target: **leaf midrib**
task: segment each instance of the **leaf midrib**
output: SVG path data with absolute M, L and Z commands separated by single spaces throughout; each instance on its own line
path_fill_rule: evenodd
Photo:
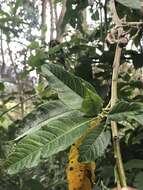
M 36 127 L 33 127 L 21 135 L 15 139 L 13 140 L 17 141 L 21 139 L 22 138 L 26 137 L 27 135 L 31 135 L 32 132 L 35 132 L 39 130 L 40 128 L 41 130 L 41 128 L 44 124 L 45 123 L 47 122 L 48 123 L 53 120 L 57 119 L 61 117 L 67 113 L 70 113 L 71 111 L 72 110 L 63 112 L 59 115 L 59 113 L 50 118 L 46 120 L 45 118 L 44 121 L 40 121 L 38 122 Z
M 34 151 L 30 154 L 29 154 L 23 158 L 18 161 L 14 164 L 10 165 L 14 167 L 15 164 L 16 166 L 19 162 L 23 162 L 21 161 L 25 159 L 36 152 L 39 152 L 41 149 L 41 153 L 43 148 L 44 149 L 45 146 L 46 148 L 47 144 L 49 144 L 53 143 L 53 142 L 58 140 L 59 139 L 63 137 L 61 136 L 67 136 L 65 135 L 72 132 L 70 131 L 73 131 L 80 127 L 82 125 L 86 125 L 84 124 L 91 123 L 89 122 L 93 119 L 90 119 L 90 120 L 83 122 L 76 127 L 70 129 L 72 130 L 70 130 L 63 134 L 59 136 L 55 139 L 54 139 L 45 145 L 42 146 L 38 149 Z

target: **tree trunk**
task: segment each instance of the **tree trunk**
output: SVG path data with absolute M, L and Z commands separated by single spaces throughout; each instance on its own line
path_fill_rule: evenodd
M 56 3 L 53 4 L 54 8 L 53 6 L 54 10 L 55 20 L 55 29 L 57 32 L 57 24 L 58 20 L 57 7 Z
M 63 35 L 62 37 L 63 31 L 62 26 L 64 17 L 66 12 L 66 8 L 67 0 L 63 0 L 62 9 L 58 20 L 56 28 L 57 28 L 57 39 L 56 37 L 57 41 L 61 42 L 59 41 L 62 41 L 63 37 Z
M 46 41 L 46 35 L 47 27 L 46 20 L 47 6 L 47 2 L 49 1 L 45 0 L 41 0 L 42 4 L 42 8 L 41 19 L 41 44 L 44 45 L 45 45 Z
M 86 19 L 87 15 L 86 14 L 86 9 L 85 9 L 83 10 L 82 11 L 82 18 L 83 16 L 82 26 L 83 32 L 86 32 L 88 29 L 88 27 Z
M 2 28 L 1 30 L 1 40 L 0 38 L 1 44 L 0 43 L 1 49 L 1 54 L 2 62 L 0 70 L 1 74 L 0 72 L 1 76 L 1 78 L 3 78 L 5 73 L 5 67 L 6 67 L 4 54 L 3 43 L 3 38 L 2 40 L 3 34 Z
M 54 17 L 54 10 L 52 9 L 54 9 L 53 5 L 52 0 L 48 0 L 50 9 L 50 41 L 54 39 L 54 28 L 55 24 Z

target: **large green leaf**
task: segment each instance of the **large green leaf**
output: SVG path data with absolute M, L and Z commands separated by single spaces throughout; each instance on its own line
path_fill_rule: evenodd
M 125 166 L 125 170 L 130 170 L 139 168 L 137 169 L 143 169 L 143 160 L 138 159 L 134 159 L 132 160 L 131 160 L 126 163 L 125 162 L 124 168 Z
M 16 146 L 15 151 L 10 155 L 5 164 L 5 165 L 8 169 L 9 174 L 17 173 L 23 169 L 30 168 L 37 166 L 42 159 L 46 159 L 50 156 L 60 151 L 64 150 L 69 146 L 77 139 L 80 137 L 80 136 L 89 125 L 90 119 L 84 118 L 80 112 L 78 111 L 69 111 L 64 114 L 57 116 L 53 119 L 49 121 L 48 120 L 44 122 L 42 127 L 37 131 L 36 131 L 22 139 Z
M 35 67 L 39 68 L 45 59 L 46 58 L 46 54 L 45 54 L 44 50 L 39 48 L 40 49 L 36 49 L 36 54 L 34 55 L 30 55 L 30 57 L 29 57 L 27 62 L 31 67 Z
M 42 66 L 42 70 L 45 75 L 46 75 L 48 70 L 49 70 L 60 80 L 75 92 L 82 97 L 84 97 L 86 94 L 87 89 L 89 89 L 95 93 L 96 93 L 96 91 L 94 87 L 89 83 L 86 81 L 65 70 L 60 66 L 55 64 L 46 64 Z
M 143 103 L 137 102 L 132 102 L 122 101 L 116 104 L 108 115 L 108 118 L 112 120 L 118 121 L 129 120 L 134 120 L 141 124 L 142 126 L 143 124 Z
M 42 184 L 42 182 L 40 182 L 36 179 L 30 179 L 28 180 L 24 183 L 24 187 L 26 187 L 22 189 L 38 190 L 45 190 L 45 189 Z
M 117 0 L 117 1 L 127 7 L 135 9 L 141 9 L 141 1 L 139 0 Z
M 84 80 L 78 77 L 73 74 L 66 71 L 61 67 L 57 65 L 53 64 L 47 64 L 42 66 L 42 71 L 44 74 L 48 79 L 48 81 L 51 85 L 53 87 L 57 89 L 59 96 L 60 99 L 71 107 L 73 108 L 75 105 L 75 108 L 81 108 L 81 103 L 82 105 L 83 98 L 85 98 L 85 100 L 83 104 L 82 111 L 83 111 L 89 115 L 89 116 L 98 114 L 100 111 L 102 107 L 103 102 L 99 95 L 97 94 L 95 89 L 91 84 Z M 93 107 L 92 105 L 91 107 L 91 101 L 94 106 L 94 110 Z M 69 87 L 69 88 L 65 87 L 65 85 Z
M 16 141 L 20 139 L 28 134 L 29 134 L 39 129 L 40 129 L 41 126 L 43 126 L 43 123 L 50 119 L 50 120 L 55 119 L 55 117 L 59 115 L 68 111 L 69 111 L 69 108 L 60 101 L 58 100 L 54 101 L 50 101 L 41 105 L 26 116 L 25 116 L 23 120 L 19 120 L 10 125 L 9 128 L 13 128 L 13 127 L 17 128 L 17 133 L 18 137 L 15 139 Z M 21 134 L 23 135 L 20 135 Z
M 80 109 L 82 102 L 83 99 L 76 93 L 70 88 L 66 85 L 48 69 L 47 65 L 43 65 L 45 66 L 42 66 L 42 71 L 44 75 L 47 79 L 49 84 L 53 89 L 57 91 L 59 99 L 67 105 L 72 109 Z
M 102 107 L 102 101 L 100 97 L 95 93 L 94 93 L 90 90 L 88 89 L 86 93 L 86 95 L 82 103 L 81 111 L 85 113 L 86 113 L 87 116 L 94 116 L 94 115 L 99 113 Z
M 94 161 L 99 157 L 101 157 L 104 153 L 106 149 L 110 142 L 111 138 L 110 132 L 108 131 L 104 131 L 105 129 L 104 125 L 102 123 L 95 128 L 91 130 L 83 141 L 80 147 L 79 148 L 79 152 L 80 156 L 79 157 L 79 161 L 84 162 L 89 162 Z
M 134 183 L 135 187 L 137 187 L 137 189 L 142 190 L 143 188 L 143 172 L 140 172 L 136 175 Z

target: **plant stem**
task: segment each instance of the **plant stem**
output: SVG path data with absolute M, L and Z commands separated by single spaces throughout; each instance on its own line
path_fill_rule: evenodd
M 118 173 L 120 185 L 123 187 L 127 187 L 126 178 L 123 163 L 121 153 L 119 140 L 119 136 L 118 131 L 117 124 L 115 121 L 111 121 L 111 126 L 113 142 L 114 152 L 114 156 L 116 160 L 117 173 Z M 122 48 L 119 47 L 117 43 L 117 45 L 114 59 L 113 68 L 112 79 L 111 96 L 111 108 L 116 104 L 117 98 L 117 89 L 118 73 L 120 64 L 120 60 Z M 112 18 L 117 27 L 120 25 L 121 25 L 121 21 L 118 16 L 117 14 L 114 0 L 111 0 L 110 3 L 110 9 L 112 14 Z M 121 28 L 118 28 L 118 38 L 119 38 L 123 31 L 123 27 L 119 27 Z
M 21 103 L 21 102 L 12 107 L 0 114 L 0 118 L 1 117 L 14 109 L 18 107 Z M 28 99 L 23 100 L 22 104 L 23 103 L 24 103 L 36 97 L 37 95 L 37 94 L 30 97 L 26 98 Z

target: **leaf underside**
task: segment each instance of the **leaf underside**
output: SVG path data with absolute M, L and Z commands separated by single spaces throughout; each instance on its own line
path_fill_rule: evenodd
M 71 107 L 76 109 L 80 109 L 81 107 L 81 111 L 85 113 L 87 116 L 91 116 L 96 115 L 100 112 L 103 105 L 103 102 L 99 95 L 97 93 L 95 89 L 91 84 L 84 80 L 66 71 L 61 67 L 57 65 L 51 64 L 47 64 L 42 66 L 42 71 L 48 80 L 49 84 L 54 88 L 56 89 L 59 95 L 59 98 L 66 104 Z M 57 82 L 58 80 L 58 84 Z
M 57 77 L 56 72 L 56 71 L 52 73 L 49 69 L 48 65 L 43 65 L 42 68 L 41 68 L 44 75 L 47 79 L 49 84 L 53 89 L 57 91 L 59 99 L 65 104 L 72 109 L 80 109 L 81 105 L 83 100 L 82 97 L 75 92 L 62 81 L 60 77 Z M 66 76 L 60 76 L 63 77 L 64 82 L 66 79 L 68 83 L 68 80 L 70 84 L 70 80 L 65 77 Z M 62 75 L 59 72 L 57 73 L 60 75 Z M 73 84 L 76 85 L 76 84 L 77 83 Z
M 133 120 L 134 120 L 140 124 L 143 125 L 143 103 L 138 102 L 134 102 L 120 101 L 120 102 L 116 104 L 108 115 L 108 119 L 114 120 L 116 121 Z
M 63 114 L 65 115 L 60 116 L 54 120 L 48 122 L 44 121 L 44 123 L 42 127 L 37 131 L 29 135 L 21 140 L 17 145 L 14 152 L 10 155 L 5 164 L 6 168 L 8 168 L 8 172 L 11 174 L 16 173 L 22 170 L 27 168 L 31 168 L 37 166 L 42 159 L 45 159 L 54 154 L 66 149 L 69 146 L 77 139 L 79 138 L 79 137 L 89 125 L 90 120 L 83 117 L 79 111 L 70 111 Z
M 110 142 L 111 138 L 110 132 L 108 131 L 104 131 L 104 125 L 100 124 L 102 125 L 99 125 L 95 128 L 93 129 L 89 132 L 79 148 L 79 152 L 80 156 L 79 157 L 79 161 L 84 162 L 89 162 L 94 161 L 99 157 L 101 157 L 104 153 L 106 149 Z
M 48 120 L 49 119 L 55 119 L 55 117 L 59 115 L 68 111 L 69 111 L 69 108 L 60 101 L 58 100 L 51 100 L 53 101 L 48 101 L 48 102 L 41 105 L 37 108 L 31 112 L 26 116 L 25 116 L 23 120 L 17 121 L 12 124 L 9 128 L 13 126 L 17 127 L 17 136 L 19 136 L 15 139 L 16 141 L 22 138 L 28 134 L 29 134 L 39 129 L 43 124 L 43 122 Z

